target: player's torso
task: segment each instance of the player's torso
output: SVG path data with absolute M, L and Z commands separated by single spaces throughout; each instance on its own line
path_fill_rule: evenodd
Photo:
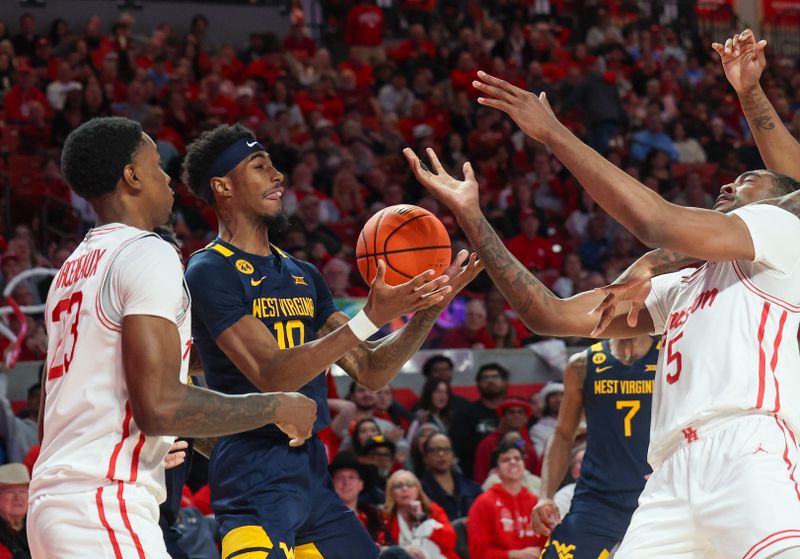
M 230 287 L 241 294 L 243 304 L 269 329 L 281 349 L 292 348 L 315 340 L 317 331 L 323 325 L 318 323 L 317 305 L 318 301 L 317 289 L 324 286 L 315 285 L 319 277 L 310 272 L 310 266 L 273 247 L 273 254 L 265 257 L 239 251 L 232 245 L 217 240 L 204 250 L 203 258 L 213 258 L 217 265 L 235 268 L 239 283 Z M 200 353 L 209 387 L 226 393 L 241 394 L 260 391 L 236 367 L 217 345 L 203 324 L 196 319 L 193 326 L 194 343 Z M 315 433 L 330 421 L 327 406 L 327 382 L 323 373 L 299 390 L 318 403 L 318 418 L 315 428 Z M 278 432 L 275 428 L 268 426 L 262 430 Z
M 796 396 L 800 391 L 800 357 L 797 340 L 800 311 L 800 286 L 786 285 L 786 280 L 756 264 L 748 262 L 723 262 L 707 264 L 685 275 L 677 289 L 677 294 L 666 321 L 655 391 L 651 439 L 650 464 L 658 464 L 683 437 L 687 427 L 746 413 L 777 413 L 794 428 L 798 427 L 800 403 Z M 770 293 L 783 294 L 780 298 Z
M 576 497 L 586 490 L 625 497 L 629 494 L 634 508 L 639 494 L 644 485 L 644 475 L 650 471 L 646 459 L 649 437 L 652 394 L 660 344 L 654 340 L 649 351 L 639 359 L 628 365 L 618 360 L 611 352 L 608 341 L 593 344 L 588 351 L 587 367 L 583 390 L 584 407 L 588 433 L 587 446 L 576 491 Z
M 133 420 L 123 369 L 121 339 L 121 317 L 114 302 L 120 299 L 110 272 L 112 262 L 124 256 L 126 249 L 135 250 L 137 242 L 153 234 L 119 224 L 111 224 L 92 230 L 60 269 L 51 286 L 45 311 L 45 320 L 48 333 L 48 352 L 45 364 L 45 383 L 44 435 L 31 486 L 32 497 L 39 493 L 65 493 L 91 490 L 111 480 L 137 481 L 158 496 L 163 492 L 163 471 L 156 473 L 174 438 L 168 437 L 144 437 Z M 182 344 L 188 349 L 190 342 L 190 300 L 186 289 L 185 299 L 177 317 Z M 182 364 L 181 380 L 186 381 L 188 358 Z

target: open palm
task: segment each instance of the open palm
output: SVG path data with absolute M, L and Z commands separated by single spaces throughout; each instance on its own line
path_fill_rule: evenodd
M 766 60 L 764 50 L 767 44 L 766 40 L 757 41 L 752 31 L 748 29 L 726 40 L 724 45 L 713 42 L 712 47 L 720 56 L 727 79 L 738 93 L 756 86 L 766 65 Z
M 433 167 L 433 171 L 426 168 L 411 148 L 407 148 L 403 151 L 415 176 L 434 196 L 451 210 L 459 218 L 472 211 L 479 211 L 479 188 L 471 165 L 468 161 L 463 166 L 464 180 L 460 181 L 448 174 L 432 149 L 428 148 L 427 153 Z

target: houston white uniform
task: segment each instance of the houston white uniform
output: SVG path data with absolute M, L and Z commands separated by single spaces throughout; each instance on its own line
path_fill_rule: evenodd
M 120 224 L 112 224 L 92 230 L 60 269 L 49 291 L 45 313 L 48 341 L 43 440 L 30 487 L 28 534 L 34 558 L 59 558 L 114 557 L 119 558 L 168 557 L 158 523 L 158 503 L 165 499 L 163 460 L 175 438 L 144 436 L 134 421 L 123 369 L 121 323 L 125 315 L 154 315 L 177 323 L 184 352 L 180 375 L 182 383 L 186 380 L 190 339 L 190 298 L 183 284 L 181 264 L 173 247 L 153 234 Z
M 656 332 L 664 335 L 654 390 L 649 461 L 654 471 L 647 483 L 616 559 L 698 558 L 717 557 L 744 559 L 763 557 L 800 544 L 800 498 L 797 435 L 800 430 L 800 354 L 797 340 L 800 312 L 800 218 L 772 205 L 756 204 L 733 211 L 746 222 L 755 248 L 755 261 L 720 262 L 655 278 L 646 305 L 652 317 Z

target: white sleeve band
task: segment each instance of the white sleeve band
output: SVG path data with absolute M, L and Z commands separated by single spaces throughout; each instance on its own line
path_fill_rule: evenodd
M 374 325 L 362 309 L 360 312 L 347 322 L 347 324 L 355 336 L 361 341 L 365 341 L 379 330 L 379 327 Z

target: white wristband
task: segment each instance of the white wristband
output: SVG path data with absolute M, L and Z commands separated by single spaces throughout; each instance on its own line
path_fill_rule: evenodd
M 351 319 L 347 323 L 354 335 L 361 341 L 365 341 L 379 330 L 379 327 L 373 324 L 369 318 L 363 310 L 362 310 Z

